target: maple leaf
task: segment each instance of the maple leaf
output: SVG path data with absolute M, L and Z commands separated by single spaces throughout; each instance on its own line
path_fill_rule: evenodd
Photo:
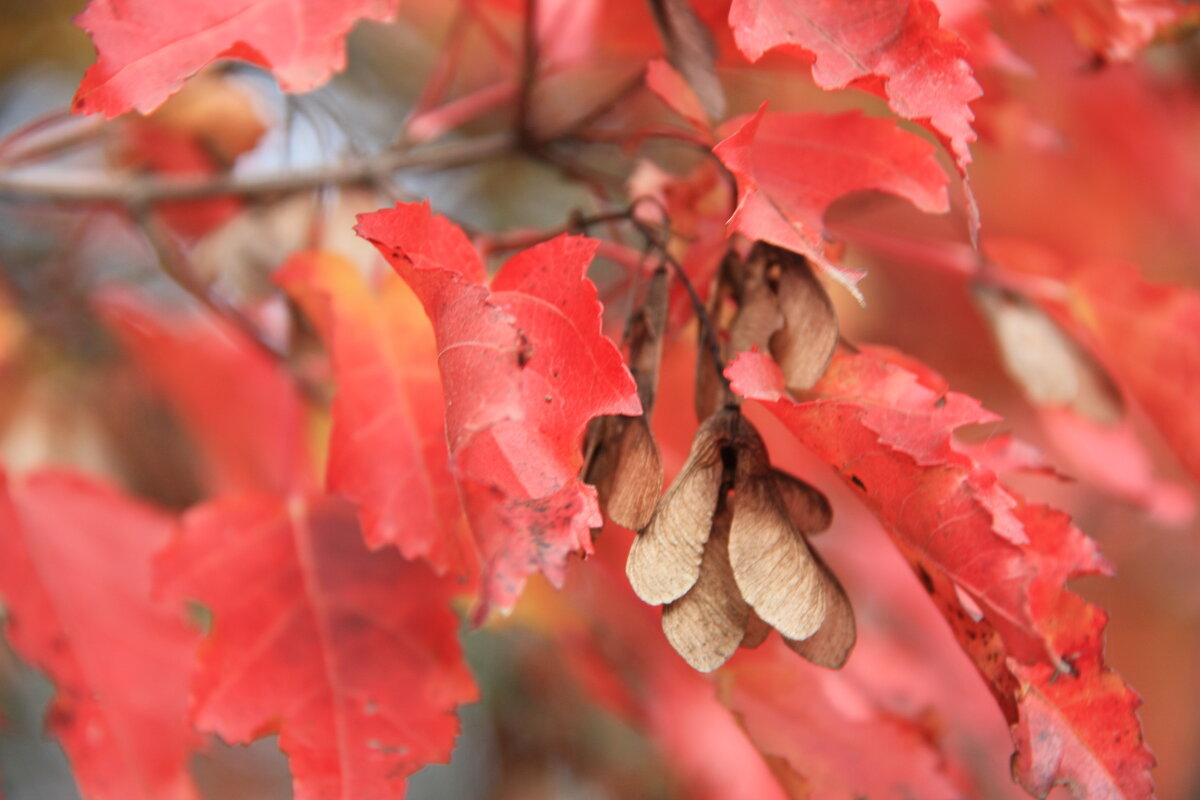
M 1075 296 L 1072 313 L 1092 336 L 1101 355 L 1162 431 L 1168 444 L 1195 478 L 1200 479 L 1200 417 L 1196 416 L 1193 400 L 1200 392 L 1200 292 L 1179 286 L 1149 284 L 1131 264 L 1104 263 L 1083 270 L 1070 284 Z
M 152 599 L 150 556 L 167 542 L 175 521 L 101 483 L 69 473 L 48 471 L 13 480 L 0 476 L 0 590 L 9 614 L 8 637 L 17 653 L 53 679 L 57 692 L 49 713 L 49 724 L 66 751 L 83 795 L 96 800 L 191 800 L 197 796 L 187 772 L 187 760 L 194 737 L 187 723 L 188 676 L 197 639 L 175 606 Z
M 1025 12 L 1045 13 L 1047 8 L 1067 22 L 1079 43 L 1114 61 L 1129 61 L 1165 30 L 1190 20 L 1195 21 L 1200 15 L 1186 4 L 1167 0 L 1052 0 L 1048 3 L 1041 0 L 1007 0 L 1008 5 Z
M 269 731 L 279 731 L 281 749 L 289 755 L 297 800 L 381 800 L 402 795 L 406 777 L 428 762 L 448 760 L 457 731 L 456 705 L 476 699 L 476 688 L 462 660 L 457 638 L 458 620 L 447 604 L 457 589 L 453 579 L 436 577 L 425 563 L 407 560 L 394 550 L 371 551 L 365 548 L 352 505 L 332 498 L 256 494 L 222 498 L 192 510 L 184 517 L 181 537 L 159 558 L 160 576 L 165 590 L 174 596 L 198 600 L 211 610 L 214 620 L 193 685 L 193 720 L 200 730 L 217 733 L 231 743 L 245 743 Z
M 1012 726 L 1017 747 L 1017 777 L 1028 787 L 1070 786 L 1079 798 L 1088 797 L 1098 769 L 1122 793 L 1098 796 L 1149 797 L 1151 756 L 1142 743 L 1136 715 L 1137 698 L 1102 662 L 1103 613 L 1064 589 L 1067 579 L 1110 570 L 1092 543 L 1063 514 L 1024 502 L 1000 484 L 994 473 L 953 442 L 953 430 L 962 425 L 996 419 L 970 398 L 947 390 L 941 377 L 907 358 L 900 367 L 879 352 L 869 350 L 857 355 L 839 354 L 807 400 L 797 403 L 784 395 L 778 366 L 760 353 L 744 353 L 726 370 L 735 392 L 763 403 L 808 449 L 833 466 L 875 514 L 917 572 L 962 645 L 986 679 Z M 1057 759 L 1037 750 L 1048 726 L 1056 738 Z M 1107 709 L 1103 722 L 1087 712 L 1089 702 Z M 1122 734 L 1115 745 L 1102 736 L 1117 725 Z M 1046 709 L 1053 697 L 1066 702 Z
M 529 574 L 541 569 L 554 584 L 561 585 L 568 552 L 591 552 L 591 529 L 602 523 L 595 490 L 579 480 L 581 438 L 589 419 L 603 415 L 641 413 L 634 383 L 615 345 L 600 332 L 601 307 L 585 272 L 598 243 L 581 237 L 560 236 L 516 255 L 506 263 L 487 288 L 483 264 L 461 230 L 419 203 L 359 216 L 358 234 L 374 244 L 415 291 L 433 323 L 446 406 L 446 426 L 453 471 L 483 559 L 483 593 L 479 619 L 492 607 L 510 609 Z
M 906 119 L 925 122 L 949 144 L 960 170 L 964 172 L 971 159 L 968 145 L 976 138 L 971 126 L 973 118 L 969 103 L 983 94 L 965 58 L 967 47 L 957 34 L 939 26 L 939 10 L 932 0 L 871 0 L 850 4 L 825 0 L 733 0 L 728 18 L 738 48 L 753 62 L 771 49 L 799 49 L 813 61 L 813 80 L 823 89 L 841 89 L 852 84 L 885 98 L 893 110 Z
M 133 172 L 153 172 L 166 175 L 197 176 L 213 175 L 218 169 L 211 154 L 205 150 L 204 143 L 189 133 L 171 129 L 142 120 L 136 120 L 122 131 L 127 139 L 121 144 L 128 153 L 128 165 Z M 185 238 L 194 240 L 214 230 L 237 214 L 243 208 L 243 201 L 234 197 L 219 197 L 210 199 L 162 204 L 157 210 L 166 225 L 173 231 Z
M 218 58 L 238 58 L 271 70 L 286 92 L 303 92 L 317 87 L 345 65 L 344 36 L 359 19 L 386 20 L 394 16 L 400 0 L 355 0 L 336 3 L 308 0 L 182 0 L 165 4 L 147 0 L 92 0 L 75 22 L 89 33 L 98 52 L 98 60 L 86 72 L 72 104 L 77 113 L 103 113 L 108 119 L 133 109 L 146 114 L 180 89 L 184 80 Z
M 331 253 L 303 253 L 293 256 L 274 278 L 301 303 L 318 327 L 330 351 L 337 385 L 326 480 L 327 487 L 358 505 L 367 542 L 373 548 L 393 542 L 407 558 L 424 557 L 440 574 L 448 570 L 465 573 L 473 556 L 460 532 L 461 512 L 449 467 L 444 430 L 442 395 L 433 334 L 412 291 L 397 276 L 388 274 L 376 294 L 371 292 L 353 264 Z
M 737 209 L 729 220 L 728 229 L 805 255 L 861 300 L 856 283 L 864 273 L 836 266 L 825 256 L 823 216 L 831 203 L 855 191 L 877 190 L 903 197 L 923 211 L 936 214 L 947 210 L 946 175 L 937 163 L 933 147 L 915 135 L 898 128 L 893 121 L 867 117 L 855 112 L 834 115 L 766 112 L 764 104 L 755 115 L 734 118 L 721 129 L 729 134 L 712 150 L 737 178 L 739 196 Z
M 180 317 L 150 306 L 128 294 L 108 293 L 94 300 L 98 310 L 145 375 L 178 414 L 207 463 L 209 483 L 216 491 L 285 491 L 311 483 L 311 464 L 303 433 L 303 408 L 294 384 L 282 367 L 227 323 L 192 315 Z
M 652 59 L 646 66 L 645 82 L 648 88 L 695 129 L 703 135 L 708 134 L 710 125 L 707 113 L 696 93 L 683 76 L 664 59 Z
M 987 253 L 995 266 L 1004 270 L 1006 279 L 1027 290 L 1027 295 L 1086 348 L 1145 410 L 1175 454 L 1192 475 L 1200 480 L 1200 420 L 1194 412 L 1191 400 L 1200 391 L 1200 292 L 1178 285 L 1149 283 L 1135 266 L 1118 261 L 1070 263 L 1043 246 L 1017 239 L 999 239 L 988 242 Z M 1126 456 L 1108 467 L 1110 483 L 1129 485 L 1129 476 L 1115 471 L 1134 466 Z M 1143 494 L 1160 497 L 1167 488 L 1153 484 L 1144 474 L 1132 485 Z M 1094 450 L 1119 451 L 1095 442 Z
M 727 682 L 723 700 L 738 716 L 753 741 L 772 763 L 773 769 L 793 798 L 824 797 L 915 797 L 931 800 L 963 797 L 963 791 L 948 775 L 942 763 L 944 757 L 931 742 L 932 736 L 919 722 L 886 712 L 842 674 L 826 672 L 796 660 L 794 655 L 775 642 L 732 662 L 722 676 Z M 870 741 L 869 751 L 862 745 Z

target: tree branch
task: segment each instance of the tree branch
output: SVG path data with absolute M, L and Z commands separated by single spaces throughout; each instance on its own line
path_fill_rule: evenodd
M 515 142 L 512 133 L 505 133 L 408 150 L 388 151 L 378 155 L 314 168 L 257 176 L 224 175 L 188 177 L 129 177 L 105 175 L 90 179 L 74 173 L 22 177 L 15 171 L 0 171 L 0 200 L 38 200 L 61 203 L 115 203 L 130 208 L 138 208 L 162 202 L 225 196 L 255 197 L 292 193 L 325 186 L 372 182 L 402 169 L 443 169 L 482 161 L 510 150 Z

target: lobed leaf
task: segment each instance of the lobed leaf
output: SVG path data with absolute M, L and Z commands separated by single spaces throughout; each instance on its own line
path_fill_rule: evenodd
M 828 207 L 839 198 L 857 191 L 874 190 L 886 192 L 907 199 L 923 212 L 940 213 L 947 210 L 946 175 L 936 161 L 934 148 L 918 137 L 897 127 L 893 121 L 866 117 L 856 112 L 835 115 L 767 112 L 763 106 L 756 114 L 732 119 L 721 129 L 728 135 L 713 150 L 738 181 L 738 207 L 728 222 L 728 230 L 802 254 L 858 297 L 855 285 L 863 273 L 836 266 L 825 256 L 823 217 Z
M 584 276 L 597 244 L 581 237 L 559 237 L 512 257 L 487 287 L 483 264 L 461 231 L 419 203 L 362 215 L 356 232 L 375 245 L 418 295 L 433 323 L 446 408 L 446 427 L 452 467 L 483 561 L 483 594 L 480 618 L 492 607 L 509 610 L 521 592 L 527 575 L 539 570 L 560 585 L 569 552 L 591 552 L 591 529 L 602 524 L 595 491 L 579 479 L 581 439 L 589 419 L 606 414 L 638 415 L 641 411 L 635 385 L 615 345 L 602 334 L 595 288 Z
M 1102 613 L 1065 589 L 1067 579 L 1109 570 L 1093 544 L 1063 514 L 1022 501 L 1002 486 L 992 471 L 956 446 L 951 433 L 958 425 L 993 419 L 975 400 L 944 390 L 937 375 L 896 366 L 876 350 L 854 355 L 839 355 L 807 401 L 797 403 L 783 394 L 779 369 L 762 354 L 743 354 L 727 371 L 737 393 L 761 401 L 804 444 L 839 472 L 878 518 L 926 585 L 932 598 L 985 678 L 1013 727 L 1018 778 L 1026 787 L 1067 784 L 1080 799 L 1090 796 L 1080 775 L 1094 773 L 1097 762 L 1123 790 L 1121 797 L 1149 797 L 1151 756 L 1142 743 L 1134 694 L 1102 664 Z M 1038 704 L 1053 697 L 1078 697 L 1113 710 L 1103 722 L 1088 713 L 1086 703 L 1068 702 L 1048 714 Z M 1052 723 L 1060 759 L 1039 751 L 1044 734 L 1030 739 L 1030 729 Z M 1117 726 L 1125 733 L 1116 747 L 1107 745 L 1100 732 Z M 1054 681 L 1062 694 L 1029 691 Z
M 131 110 L 148 113 L 177 91 L 188 77 L 219 58 L 237 58 L 270 70 L 287 92 L 304 92 L 315 88 L 345 66 L 344 36 L 359 19 L 385 20 L 394 16 L 400 0 L 355 0 L 333 3 L 316 0 L 177 0 L 166 4 L 147 0 L 92 0 L 75 23 L 88 32 L 97 51 L 97 60 L 86 72 L 73 102 L 73 110 L 83 114 L 102 113 L 109 119 Z
M 450 578 L 438 578 L 424 562 L 407 560 L 394 550 L 369 551 L 364 545 L 353 507 L 341 500 L 296 494 L 289 498 L 262 494 L 225 497 L 198 507 L 184 516 L 182 534 L 158 561 L 163 587 L 174 597 L 198 600 L 212 612 L 213 622 L 193 685 L 193 720 L 200 730 L 216 733 L 231 743 L 246 743 L 268 732 L 278 732 L 281 749 L 290 757 L 296 800 L 382 800 L 403 795 L 406 777 L 427 763 L 448 761 L 458 728 L 456 707 L 478 695 L 457 643 L 459 621 L 448 605 L 457 587 Z
M 352 501 L 359 509 L 364 535 L 372 548 L 394 543 L 407 559 L 424 558 L 440 573 L 467 574 L 475 555 L 460 531 L 461 510 L 449 466 L 445 440 L 443 403 L 432 332 L 412 291 L 393 274 L 372 294 L 354 265 L 331 253 L 304 253 L 294 256 L 274 277 L 302 306 L 318 328 L 330 352 L 337 384 L 326 481 L 328 489 Z
M 194 800 L 197 796 L 186 767 L 189 754 L 196 742 L 187 720 L 189 671 L 198 636 L 188 628 L 178 607 L 155 598 L 151 591 L 151 555 L 168 542 L 175 521 L 99 482 L 66 472 L 48 471 L 12 480 L 0 473 L 0 592 L 8 612 L 7 638 L 25 660 L 46 672 L 57 688 L 47 722 L 66 752 L 82 794 L 93 800 Z
M 895 112 L 906 119 L 925 122 L 949 144 L 961 171 L 971 162 L 969 144 L 975 140 L 969 103 L 983 94 L 965 58 L 967 47 L 957 34 L 939 26 L 939 9 L 932 0 L 873 0 L 849 4 L 828 0 L 734 0 L 728 17 L 738 48 L 753 62 L 772 49 L 799 49 L 813 60 L 813 80 L 823 89 L 841 89 L 853 84 L 884 97 Z

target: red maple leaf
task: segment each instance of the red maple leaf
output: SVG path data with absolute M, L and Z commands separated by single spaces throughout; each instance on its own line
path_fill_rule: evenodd
M 386 20 L 393 16 L 400 0 L 357 0 L 333 3 L 318 0 L 179 0 L 166 4 L 147 0 L 93 0 L 77 19 L 77 24 L 89 33 L 98 52 L 98 60 L 85 74 L 72 105 L 77 113 L 101 113 L 110 118 L 134 109 L 147 114 L 180 88 L 184 80 L 218 58 L 238 58 L 271 70 L 286 92 L 303 92 L 317 87 L 345 65 L 344 37 L 358 19 Z
M 729 221 L 729 230 L 803 254 L 822 267 L 829 276 L 860 297 L 855 285 L 863 273 L 835 266 L 825 255 L 823 217 L 830 203 L 855 191 L 873 190 L 891 193 L 909 200 L 922 211 L 938 214 L 947 210 L 946 175 L 936 161 L 934 148 L 918 137 L 897 127 L 894 121 L 863 116 L 856 112 L 834 115 L 766 112 L 764 105 L 755 115 L 735 118 L 721 128 L 729 135 L 712 150 L 738 179 L 739 207 Z
M 12 481 L 0 474 L 0 590 L 9 614 L 7 635 L 17 653 L 48 674 L 57 687 L 49 715 L 49 725 L 65 749 L 82 792 L 95 800 L 191 800 L 197 796 L 187 771 L 187 760 L 194 737 L 187 722 L 188 679 L 197 635 L 186 626 L 180 608 L 151 597 L 151 556 L 170 538 L 175 519 L 128 498 L 106 485 L 65 472 L 42 472 Z
M 438 577 L 424 560 L 408 560 L 394 549 L 368 550 L 351 504 L 316 492 L 302 426 L 304 408 L 295 386 L 268 357 L 232 328 L 198 318 L 176 320 L 126 301 L 122 306 L 108 301 L 107 311 L 210 462 L 247 477 L 219 482 L 228 492 L 185 515 L 183 535 L 163 557 L 159 579 L 176 599 L 199 599 L 213 614 L 212 632 L 201 650 L 201 664 L 193 684 L 193 723 L 237 743 L 278 731 L 281 747 L 291 760 L 297 797 L 321 800 L 391 797 L 402 791 L 405 777 L 427 762 L 447 759 L 457 730 L 456 706 L 476 696 L 457 644 L 458 619 L 448 603 L 465 588 L 452 577 Z M 415 508 L 429 499 L 419 493 L 411 500 Z
M 488 288 L 483 264 L 463 233 L 442 217 L 434 217 L 426 204 L 411 204 L 360 216 L 357 233 L 374 244 L 415 291 L 433 323 L 446 406 L 446 429 L 453 471 L 483 559 L 484 585 L 480 617 L 491 607 L 511 608 L 530 573 L 541 569 L 554 584 L 561 584 L 567 556 L 572 551 L 591 552 L 591 530 L 602 522 L 594 489 L 579 479 L 581 437 L 590 418 L 607 414 L 640 414 L 635 385 L 615 345 L 600 332 L 600 305 L 585 273 L 597 243 L 581 237 L 560 236 L 509 259 Z
M 289 757 L 297 800 L 372 800 L 402 796 L 406 777 L 428 762 L 448 760 L 458 728 L 456 707 L 477 697 L 457 641 L 458 619 L 448 606 L 456 587 L 452 580 L 436 577 L 425 563 L 407 560 L 394 550 L 370 551 L 364 545 L 353 507 L 337 499 L 299 496 L 246 495 L 216 500 L 186 514 L 181 538 L 163 554 L 160 565 L 165 588 L 178 597 L 200 600 L 215 618 L 193 687 L 195 725 L 239 744 L 276 730 Z
M 1148 771 L 1154 760 L 1142 743 L 1135 695 L 1102 663 L 1103 612 L 1064 589 L 1067 579 L 1109 570 L 1092 543 L 1061 513 L 1025 503 L 999 483 L 996 475 L 953 442 L 952 431 L 963 424 L 994 419 L 972 399 L 946 390 L 941 377 L 907 359 L 901 367 L 873 350 L 856 355 L 839 354 L 807 400 L 798 403 L 784 395 L 778 366 L 760 353 L 743 354 L 726 370 L 737 393 L 762 402 L 799 440 L 838 471 L 876 515 L 915 570 L 985 678 L 1009 720 L 1018 746 L 1030 748 L 1017 752 L 1018 780 L 1031 789 L 1065 783 L 1082 799 L 1097 783 L 1097 768 L 1118 794 L 1100 795 L 1144 798 L 1153 794 Z M 1037 749 L 1048 725 L 1058 740 L 1052 752 Z M 1087 712 L 1088 703 L 1107 709 L 1102 721 Z M 1048 714 L 1044 705 L 1056 696 L 1066 701 Z M 1116 745 L 1104 737 L 1105 732 L 1119 732 Z
M 1193 400 L 1200 395 L 1200 293 L 1182 286 L 1149 284 L 1132 265 L 1107 263 L 1084 270 L 1071 284 L 1076 299 L 1072 312 L 1091 335 L 1099 353 L 1159 427 L 1169 445 L 1193 475 L 1200 479 L 1200 416 L 1196 415 Z
M 1111 60 L 1129 61 L 1165 30 L 1198 18 L 1200 14 L 1187 4 L 1168 0 L 1053 0 L 1048 3 L 1041 0 L 1007 0 L 1008 5 L 1026 12 L 1046 13 L 1047 8 L 1067 22 L 1079 43 Z
M 285 491 L 310 481 L 311 461 L 303 445 L 303 408 L 292 381 L 280 365 L 228 324 L 194 315 L 179 316 L 154 307 L 129 295 L 110 293 L 95 301 L 101 313 L 143 373 L 162 394 L 187 427 L 206 462 L 210 487 L 217 491 Z
M 463 575 L 475 557 L 460 531 L 462 515 L 449 467 L 444 428 L 442 392 L 432 331 L 413 292 L 397 277 L 389 274 L 373 294 L 352 264 L 331 253 L 301 253 L 293 257 L 274 278 L 306 308 L 330 350 L 337 387 L 326 479 L 327 488 L 358 505 L 367 542 L 372 548 L 394 543 L 407 558 L 424 558 L 440 573 L 450 570 Z
M 807 793 L 792 793 L 792 797 L 917 797 L 928 800 L 962 798 L 963 790 L 947 774 L 931 733 L 916 720 L 888 713 L 843 675 L 798 662 L 794 654 L 775 641 L 746 656 L 733 660 L 722 675 L 728 682 L 725 701 L 746 726 L 747 733 L 765 755 L 775 758 L 774 770 L 785 786 L 804 787 Z
M 814 61 L 812 71 L 815 82 L 824 89 L 841 89 L 851 84 L 886 98 L 892 109 L 906 119 L 925 122 L 949 144 L 961 171 L 970 163 L 969 143 L 975 140 L 969 103 L 983 94 L 965 58 L 967 47 L 957 34 L 939 26 L 939 10 L 932 0 L 874 0 L 849 4 L 828 0 L 734 0 L 728 17 L 738 48 L 753 62 L 773 48 L 797 50 Z
M 1200 393 L 1200 292 L 1178 285 L 1152 284 L 1131 264 L 1109 261 L 1070 263 L 1045 247 L 1020 239 L 999 239 L 988 243 L 987 252 L 993 264 L 1087 348 L 1108 370 L 1125 391 L 1144 408 L 1183 465 L 1200 480 L 1200 418 L 1194 412 L 1193 398 Z M 1115 464 L 1112 470 L 1129 464 Z

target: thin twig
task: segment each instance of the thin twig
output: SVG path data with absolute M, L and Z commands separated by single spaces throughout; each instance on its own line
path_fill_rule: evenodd
M 570 226 L 575 229 L 585 229 L 592 225 L 615 221 L 626 221 L 633 226 L 654 249 L 658 250 L 664 263 L 670 266 L 675 276 L 687 294 L 697 317 L 705 344 L 709 350 L 719 379 L 726 390 L 730 390 L 730 384 L 723 371 L 724 363 L 715 330 L 707 308 L 680 263 L 669 253 L 668 244 L 650 224 L 636 217 L 634 213 L 638 202 L 657 202 L 650 198 L 638 198 L 633 205 L 622 211 L 606 213 L 590 217 L 578 216 L 571 219 Z M 661 208 L 664 219 L 664 227 L 668 231 L 666 210 Z
M 525 0 L 525 9 L 521 74 L 517 102 L 516 132 L 518 146 L 531 153 L 536 153 L 540 145 L 533 133 L 531 120 L 532 106 L 532 96 L 537 76 L 539 57 L 538 34 L 538 0 Z
M 23 177 L 13 172 L 0 172 L 0 200 L 38 200 L 63 203 L 114 203 L 133 209 L 148 207 L 160 202 L 224 196 L 257 197 L 292 193 L 329 185 L 344 185 L 372 182 L 402 169 L 439 169 L 470 164 L 497 156 L 512 149 L 515 137 L 505 132 L 495 135 L 402 151 L 389 151 L 371 157 L 348 160 L 342 163 L 259 176 L 228 175 L 175 177 L 131 177 L 109 174 L 90 180 L 75 173 Z
M 173 281 L 211 312 L 231 325 L 255 347 L 272 361 L 284 366 L 288 364 L 288 354 L 268 340 L 255 323 L 238 308 L 221 297 L 214 287 L 199 276 L 188 259 L 147 205 L 132 210 L 133 219 L 154 251 L 162 269 Z M 301 393 L 309 400 L 320 400 L 322 396 L 318 388 L 294 370 L 284 369 Z

